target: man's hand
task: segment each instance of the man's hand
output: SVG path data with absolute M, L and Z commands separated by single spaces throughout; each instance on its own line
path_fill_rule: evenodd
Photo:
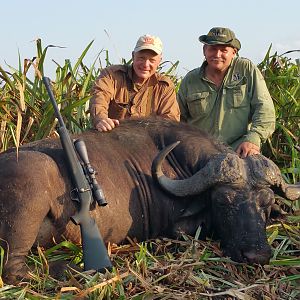
M 104 118 L 102 119 L 98 119 L 97 123 L 94 126 L 94 128 L 101 132 L 104 132 L 112 130 L 114 128 L 119 125 L 119 120 L 115 119 L 108 118 Z
M 242 158 L 244 158 L 250 155 L 259 154 L 260 152 L 260 148 L 256 145 L 252 143 L 248 142 L 242 142 L 238 147 L 236 151 L 238 155 Z

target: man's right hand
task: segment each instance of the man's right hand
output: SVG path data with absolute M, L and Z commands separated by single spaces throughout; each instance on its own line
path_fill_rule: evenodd
M 248 142 L 242 142 L 238 147 L 236 150 L 237 154 L 242 158 L 244 158 L 251 155 L 260 154 L 260 148 L 256 145 L 252 143 Z
M 112 130 L 114 128 L 119 125 L 119 120 L 115 119 L 108 118 L 104 118 L 102 119 L 98 119 L 97 123 L 95 125 L 94 123 L 94 128 L 101 132 L 104 132 Z

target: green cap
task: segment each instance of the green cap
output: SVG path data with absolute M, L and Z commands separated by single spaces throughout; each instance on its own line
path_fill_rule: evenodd
M 238 50 L 240 50 L 241 46 L 240 42 L 236 37 L 233 31 L 228 28 L 216 27 L 215 27 L 211 29 L 210 30 L 207 35 L 202 35 L 199 37 L 199 41 L 205 44 L 212 45 L 228 45 L 237 49 Z

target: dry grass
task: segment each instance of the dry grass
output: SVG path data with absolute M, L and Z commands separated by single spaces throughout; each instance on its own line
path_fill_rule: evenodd
M 32 255 L 28 263 L 32 266 L 35 261 L 34 271 L 30 273 L 31 279 L 23 282 L 16 286 L 2 285 L 0 292 L 0 299 L 132 299 L 136 300 L 143 299 L 256 299 L 297 299 L 300 295 L 300 231 L 299 218 L 295 222 L 279 222 L 269 226 L 267 230 L 269 238 L 272 243 L 273 256 L 269 265 L 262 266 L 258 265 L 251 266 L 243 263 L 236 263 L 222 256 L 218 243 L 210 240 L 200 241 L 184 235 L 182 240 L 173 240 L 165 238 L 147 241 L 143 243 L 136 243 L 129 239 L 130 243 L 122 246 L 114 245 L 109 245 L 108 249 L 114 265 L 114 270 L 105 274 L 86 272 L 80 272 L 74 268 L 68 267 L 60 281 L 50 276 L 48 263 L 62 257 L 78 258 L 78 253 L 72 256 L 74 249 L 59 246 L 46 257 L 46 252 L 40 249 L 37 255 Z

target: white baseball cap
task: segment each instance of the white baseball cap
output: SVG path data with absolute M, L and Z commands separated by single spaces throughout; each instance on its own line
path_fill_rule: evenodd
M 159 37 L 154 36 L 147 34 L 142 36 L 138 39 L 138 40 L 134 49 L 134 52 L 138 52 L 142 50 L 151 50 L 158 54 L 160 54 L 162 53 L 162 49 L 163 47 L 162 42 Z

